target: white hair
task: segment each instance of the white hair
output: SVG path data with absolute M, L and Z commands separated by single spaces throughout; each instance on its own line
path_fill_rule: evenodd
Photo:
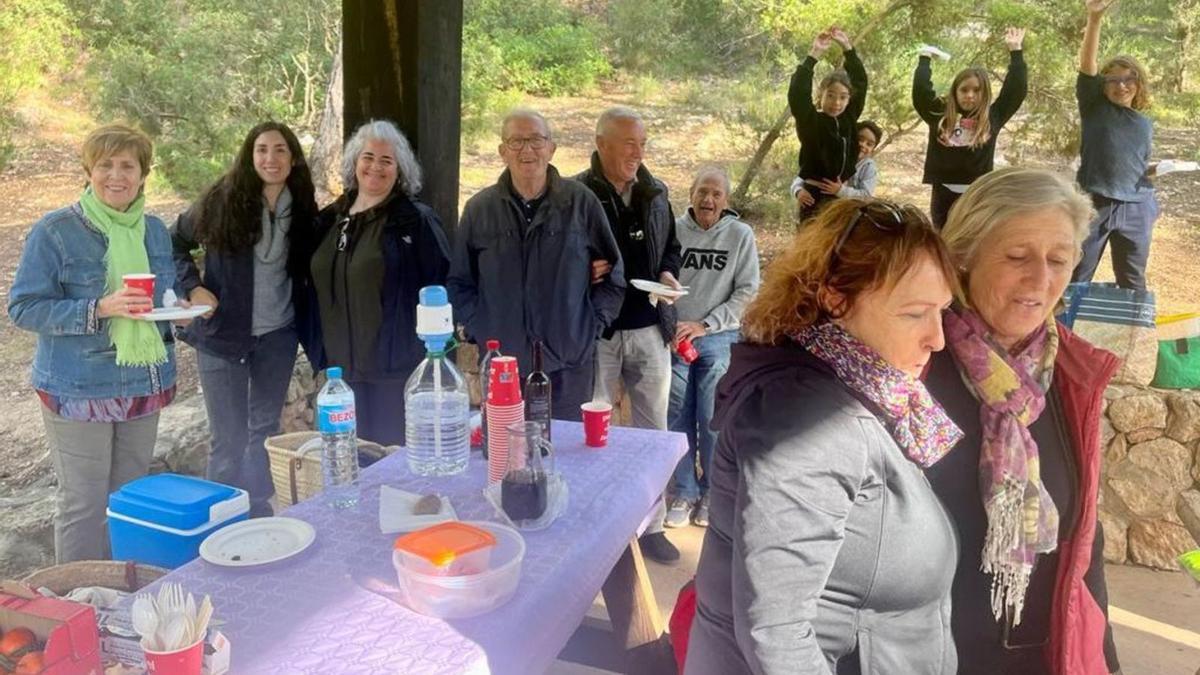
M 347 192 L 357 188 L 356 164 L 367 143 L 371 141 L 381 141 L 391 145 L 397 165 L 397 183 L 408 197 L 416 196 L 422 188 L 422 172 L 410 144 L 404 135 L 393 122 L 386 120 L 376 120 L 372 119 L 359 126 L 344 147 L 341 168 L 343 183 Z
M 546 118 L 540 113 L 530 108 L 519 107 L 511 110 L 503 119 L 500 128 L 500 137 L 502 141 L 506 139 L 506 133 L 511 122 L 518 119 L 534 120 L 540 123 L 545 132 L 547 140 L 552 140 L 552 133 L 550 124 Z
M 644 127 L 644 121 L 640 114 L 631 108 L 623 106 L 617 106 L 605 110 L 598 119 L 596 127 L 596 137 L 602 137 L 607 134 L 614 122 L 621 120 L 629 120 L 636 121 Z
M 731 190 L 731 181 L 728 172 L 720 166 L 716 165 L 705 165 L 698 170 L 689 191 L 689 196 L 693 193 L 702 181 L 711 178 L 717 178 L 722 182 L 725 193 L 728 198 Z

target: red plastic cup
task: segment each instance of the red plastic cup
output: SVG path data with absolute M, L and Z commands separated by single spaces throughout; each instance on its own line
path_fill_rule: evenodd
M 692 364 L 699 356 L 698 352 L 690 338 L 685 338 L 680 340 L 676 347 L 676 351 L 686 364 Z
M 501 356 L 494 358 L 491 362 L 491 371 L 489 375 L 488 400 L 488 405 L 504 406 L 514 404 L 522 401 L 521 391 L 522 387 L 517 359 L 511 356 Z
M 153 675 L 200 675 L 202 671 L 204 639 L 200 639 L 191 646 L 178 650 L 167 652 L 159 652 L 143 648 L 146 665 L 146 673 Z
M 143 290 L 153 303 L 155 279 L 155 274 L 139 273 L 131 273 L 122 276 L 124 286 L 128 288 L 137 288 Z M 144 313 L 150 311 L 149 309 L 138 310 L 131 313 Z
M 612 414 L 612 405 L 601 401 L 592 401 L 581 405 L 582 416 L 585 434 L 585 444 L 590 447 L 598 448 L 606 446 L 608 437 Z

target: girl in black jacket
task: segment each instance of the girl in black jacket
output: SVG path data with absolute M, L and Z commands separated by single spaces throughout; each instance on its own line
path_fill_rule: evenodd
M 865 69 L 847 34 L 840 28 L 832 27 L 817 35 L 808 56 L 797 68 L 792 77 L 788 93 L 788 100 L 801 146 L 799 157 L 799 177 L 804 180 L 805 188 L 797 193 L 801 221 L 812 215 L 819 206 L 835 197 L 836 191 L 830 193 L 824 181 L 842 182 L 855 174 L 858 153 L 856 123 L 864 108 L 868 84 Z M 835 70 L 821 81 L 816 104 L 812 100 L 813 71 L 816 64 L 834 41 L 844 49 L 844 70 Z
M 274 492 L 264 440 L 277 431 L 297 352 L 297 319 L 304 316 L 305 285 L 317 211 L 311 175 L 296 135 L 284 124 L 266 121 L 249 131 L 233 165 L 177 222 L 172 232 L 178 286 L 192 303 L 214 306 L 214 311 L 181 330 L 180 337 L 196 348 L 199 374 L 212 435 L 207 478 L 248 490 L 252 517 L 273 515 L 269 502 Z M 203 246 L 203 276 L 192 252 Z
M 965 68 L 956 75 L 946 96 L 938 97 L 932 84 L 930 51 L 922 49 L 913 79 L 912 94 L 914 107 L 929 128 L 923 183 L 932 185 L 930 213 L 934 225 L 940 229 L 945 222 L 951 206 L 973 181 L 992 170 L 998 132 L 1020 107 L 1027 92 L 1027 72 L 1022 50 L 1025 29 L 1007 28 L 1005 42 L 1010 52 L 1010 65 L 999 95 L 993 101 L 987 70 L 976 66 Z

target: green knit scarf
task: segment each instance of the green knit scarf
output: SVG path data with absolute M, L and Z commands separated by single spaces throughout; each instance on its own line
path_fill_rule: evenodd
M 89 185 L 80 199 L 81 207 L 91 224 L 107 237 L 108 244 L 105 256 L 107 294 L 122 288 L 124 274 L 151 272 L 145 243 L 144 195 L 139 195 L 126 211 L 118 211 L 102 203 Z M 122 366 L 146 366 L 165 363 L 167 356 L 162 336 L 154 322 L 116 317 L 108 319 L 108 332 L 116 351 L 116 363 Z

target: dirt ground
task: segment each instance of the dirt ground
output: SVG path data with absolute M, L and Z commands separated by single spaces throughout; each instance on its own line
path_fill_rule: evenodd
M 554 125 L 558 149 L 554 162 L 566 176 L 585 169 L 591 151 L 596 117 L 607 107 L 623 103 L 640 109 L 649 121 L 648 167 L 672 188 L 672 199 L 678 210 L 684 207 L 693 171 L 701 164 L 714 162 L 731 164 L 745 158 L 733 149 L 747 145 L 734 135 L 746 132 L 727 128 L 713 117 L 668 104 L 646 105 L 621 89 L 583 98 L 531 99 L 528 103 L 544 112 Z M 75 201 L 84 183 L 77 159 L 78 146 L 92 123 L 80 101 L 26 101 L 20 112 L 30 121 L 28 134 L 20 139 L 18 156 L 0 176 L 0 284 L 0 304 L 5 305 L 27 230 L 42 214 Z M 53 479 L 45 449 L 38 403 L 27 382 L 35 335 L 15 328 L 6 313 L 0 319 L 0 503 L 14 503 L 28 487 L 49 485 Z M 1157 224 L 1148 277 L 1157 294 L 1160 313 L 1200 310 L 1200 178 L 1197 174 L 1173 174 L 1157 181 L 1163 214 Z M 881 196 L 922 205 L 928 204 L 928 188 L 919 184 L 924 136 L 911 133 L 888 148 L 878 159 L 882 173 Z M 496 139 L 485 139 L 463 148 L 461 199 L 494 182 L 503 167 L 496 153 Z M 1158 156 L 1167 157 L 1195 157 L 1200 143 L 1195 134 L 1182 129 L 1157 129 Z M 768 260 L 790 240 L 790 224 L 751 222 L 758 230 L 760 251 Z M 187 203 L 151 182 L 147 211 L 170 223 Z M 180 395 L 196 392 L 194 353 L 183 346 L 179 351 L 181 368 Z M 1065 160 L 1034 158 L 1033 162 L 1069 171 Z M 1104 262 L 1100 279 L 1111 278 L 1111 269 Z M 1005 139 L 1001 136 L 1000 155 L 1005 153 Z

